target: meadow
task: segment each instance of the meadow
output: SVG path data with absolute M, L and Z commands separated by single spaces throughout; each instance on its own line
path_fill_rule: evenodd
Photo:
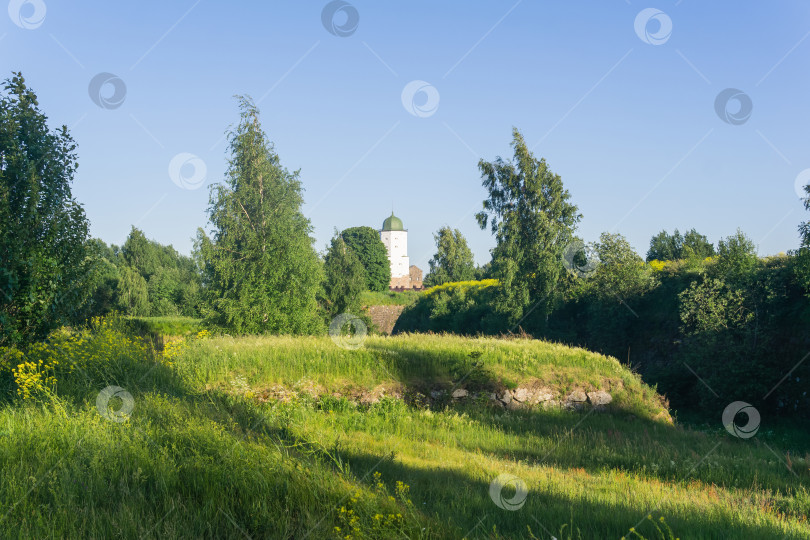
M 696 429 L 668 421 L 661 396 L 613 358 L 538 340 L 429 335 L 369 336 L 356 351 L 339 347 L 328 337 L 251 336 L 210 336 L 206 330 L 166 339 L 162 350 L 131 332 L 131 324 L 97 319 L 92 330 L 60 330 L 26 359 L 50 367 L 30 370 L 25 381 L 29 397 L 5 400 L 0 411 L 0 525 L 6 538 L 40 538 L 544 538 L 810 538 L 806 440 L 765 430 L 748 440 L 731 437 L 720 424 Z M 546 409 L 509 410 L 485 400 L 426 399 L 432 389 L 462 388 L 480 392 L 521 386 L 538 379 L 561 393 L 570 389 L 611 386 L 614 400 L 605 411 Z M 6 371 L 0 379 L 7 397 L 15 387 Z M 379 399 L 364 403 L 354 397 L 378 389 Z

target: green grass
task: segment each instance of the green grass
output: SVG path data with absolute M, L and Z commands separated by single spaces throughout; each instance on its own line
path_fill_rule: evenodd
M 734 439 L 720 425 L 693 430 L 654 420 L 662 405 L 656 393 L 612 358 L 538 341 L 408 335 L 370 338 L 356 351 L 340 349 L 329 338 L 255 337 L 191 340 L 170 365 L 149 354 L 107 359 L 115 368 L 88 370 L 57 396 L 27 404 L 7 403 L 0 410 L 0 530 L 10 538 L 336 538 L 551 538 L 632 538 L 631 526 L 646 538 L 662 538 L 655 530 L 661 516 L 678 538 L 810 538 L 806 515 L 810 514 L 810 463 L 799 444 L 761 435 L 749 440 Z M 395 385 L 416 391 L 452 384 L 474 389 L 514 386 L 537 378 L 558 389 L 622 382 L 608 412 L 508 411 L 479 403 L 419 407 L 388 398 L 369 406 L 356 405 L 342 397 L 297 397 L 288 402 L 258 400 L 262 389 L 277 384 L 291 388 L 318 385 L 323 393 Z M 120 424 L 101 417 L 95 403 L 99 390 L 112 383 L 127 389 L 135 399 L 131 417 Z M 513 512 L 499 508 L 489 495 L 492 480 L 505 472 L 521 478 L 528 490 L 523 507 Z M 789 450 L 793 474 L 783 463 Z M 509 499 L 515 491 L 507 486 L 502 494 Z
M 405 306 L 414 302 L 420 293 L 416 291 L 404 291 L 400 292 L 390 291 L 379 292 L 375 291 L 365 291 L 361 294 L 360 301 L 363 306 L 384 305 L 398 305 Z
M 638 376 L 625 369 L 613 358 L 566 346 L 524 339 L 506 340 L 488 337 L 470 338 L 448 335 L 401 335 L 392 337 L 369 336 L 359 350 L 351 351 L 337 347 L 328 337 L 224 337 L 198 343 L 183 355 L 187 365 L 192 366 L 196 382 L 202 387 L 213 388 L 225 386 L 236 376 L 243 378 L 251 388 L 260 389 L 278 384 L 291 387 L 305 380 L 321 387 L 326 393 L 339 392 L 348 387 L 359 387 L 368 391 L 378 385 L 393 382 L 422 393 L 441 388 L 450 389 L 460 380 L 460 387 L 473 391 L 493 391 L 539 380 L 564 395 L 575 388 L 596 389 L 621 388 L 612 391 L 616 408 L 649 418 L 663 410 L 654 390 L 643 384 Z

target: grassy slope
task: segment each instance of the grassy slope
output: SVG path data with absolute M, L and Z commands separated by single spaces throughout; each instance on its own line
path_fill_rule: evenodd
M 494 531 L 507 536 L 547 538 L 569 522 L 587 538 L 619 538 L 651 512 L 655 520 L 662 515 L 680 538 L 809 538 L 810 532 L 801 520 L 810 510 L 810 496 L 800 485 L 810 481 L 806 461 L 793 460 L 798 479 L 756 438 L 745 442 L 719 433 L 696 433 L 650 420 L 660 405 L 654 392 L 610 358 L 540 342 L 431 336 L 404 336 L 368 339 L 358 351 L 339 350 L 328 338 L 254 337 L 193 342 L 171 368 L 155 363 L 149 358 L 118 359 L 125 364 L 48 406 L 6 406 L 0 409 L 0 524 L 5 536 L 38 537 L 299 537 L 322 538 L 349 532 L 370 537 L 486 537 Z M 464 387 L 512 386 L 535 376 L 562 389 L 580 382 L 598 386 L 607 380 L 624 382 L 612 414 L 539 411 L 510 413 L 477 404 L 437 410 L 410 408 L 401 401 L 385 400 L 366 409 L 341 399 L 315 401 L 304 398 L 288 403 L 259 403 L 251 396 L 266 385 L 314 382 L 331 391 L 393 382 L 418 389 L 464 378 Z M 107 384 L 117 384 L 132 392 L 136 403 L 130 420 L 119 424 L 102 419 L 95 410 L 95 395 Z M 498 508 L 487 494 L 492 480 L 503 472 L 520 476 L 529 488 L 524 507 L 514 513 Z M 410 485 L 410 494 L 396 493 L 395 481 Z M 638 526 L 645 536 L 654 537 L 651 523 Z
M 641 383 L 640 378 L 622 367 L 615 359 L 579 349 L 531 340 L 506 340 L 484 337 L 475 339 L 446 335 L 405 335 L 393 337 L 368 337 L 360 350 L 348 351 L 338 347 L 327 337 L 260 337 L 220 338 L 188 350 L 185 360 L 194 367 L 199 383 L 208 387 L 226 385 L 237 375 L 245 379 L 250 387 L 257 390 L 276 384 L 291 386 L 304 382 L 318 384 L 327 392 L 340 392 L 349 387 L 373 388 L 377 385 L 395 382 L 415 391 L 426 393 L 435 388 L 452 388 L 456 381 L 462 381 L 458 386 L 471 390 L 493 390 L 511 388 L 537 379 L 562 393 L 578 388 L 591 389 L 623 385 L 623 389 L 612 391 L 616 407 L 649 418 L 663 410 L 653 390 Z
M 365 306 L 380 305 L 400 305 L 405 306 L 414 302 L 418 296 L 420 292 L 407 290 L 402 292 L 388 291 L 383 292 L 369 291 L 365 291 L 361 294 L 360 303 Z

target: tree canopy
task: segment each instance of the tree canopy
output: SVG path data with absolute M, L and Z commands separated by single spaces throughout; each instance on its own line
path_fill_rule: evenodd
M 78 166 L 75 143 L 65 126 L 55 130 L 48 129 L 46 116 L 39 110 L 37 98 L 20 73 L 15 73 L 4 85 L 5 92 L 0 98 L 0 345 L 30 341 L 44 337 L 53 328 L 76 320 L 88 295 L 92 270 L 86 247 L 88 224 L 83 208 L 72 196 L 71 185 Z
M 706 236 L 700 234 L 693 228 L 683 235 L 676 228 L 672 235 L 663 230 L 651 238 L 650 245 L 646 258 L 647 261 L 655 260 L 666 261 L 693 258 L 705 258 L 715 255 L 715 250 L 713 244 L 709 242 Z
M 391 276 L 390 264 L 385 246 L 380 238 L 380 233 L 371 227 L 365 226 L 346 228 L 341 234 L 344 242 L 356 255 L 363 267 L 364 273 L 365 288 L 371 291 L 387 291 L 389 287 Z
M 572 240 L 575 227 L 581 217 L 576 206 L 569 202 L 570 194 L 564 187 L 560 176 L 552 172 L 544 159 L 537 160 L 527 146 L 521 133 L 515 128 L 513 132 L 514 159 L 506 161 L 499 157 L 493 162 L 480 161 L 478 167 L 489 196 L 483 203 L 483 211 L 475 215 L 482 230 L 489 225 L 498 242 L 492 253 L 492 275 L 502 283 L 495 304 L 496 312 L 505 316 L 510 325 L 517 324 L 531 312 L 535 312 L 545 320 L 560 295 L 560 278 L 563 271 L 562 254 L 568 243 Z
M 349 248 L 341 235 L 336 231 L 324 260 L 324 271 L 325 277 L 322 295 L 322 304 L 329 320 L 342 313 L 350 313 L 356 315 L 360 313 L 360 293 L 365 289 L 366 279 L 366 274 L 360 261 L 353 250 Z
M 437 251 L 429 262 L 429 272 L 424 281 L 425 285 L 431 287 L 448 282 L 474 280 L 477 276 L 473 254 L 460 230 L 444 226 L 437 231 L 434 235 Z
M 250 98 L 240 97 L 241 121 L 229 137 L 231 155 L 225 182 L 212 186 L 208 214 L 213 233 L 210 238 L 200 228 L 197 243 L 204 266 L 203 282 L 206 287 L 207 303 L 205 316 L 207 323 L 239 333 L 312 333 L 323 327 L 318 312 L 316 298 L 322 279 L 321 263 L 313 247 L 312 228 L 309 220 L 302 214 L 303 194 L 298 171 L 291 173 L 280 164 L 280 159 L 261 127 L 258 110 Z

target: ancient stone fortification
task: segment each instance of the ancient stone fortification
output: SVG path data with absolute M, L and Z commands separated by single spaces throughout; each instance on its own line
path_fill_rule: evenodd
M 281 401 L 286 402 L 306 396 L 317 400 L 327 396 L 346 399 L 358 406 L 375 404 L 384 398 L 401 399 L 418 406 L 436 405 L 440 406 L 465 403 L 478 403 L 509 410 L 530 410 L 535 409 L 581 411 L 593 409 L 597 411 L 609 410 L 613 401 L 612 392 L 622 391 L 621 384 L 609 390 L 601 389 L 586 390 L 575 389 L 562 393 L 537 381 L 520 386 L 513 390 L 506 389 L 498 391 L 471 391 L 461 387 L 444 388 L 422 391 L 407 389 L 395 384 L 383 384 L 369 390 L 348 387 L 340 392 L 327 392 L 320 386 L 310 382 L 302 381 L 293 388 L 276 385 L 257 393 L 257 399 L 262 402 L 273 401 Z M 660 419 L 671 423 L 672 419 L 664 409 L 659 415 Z

